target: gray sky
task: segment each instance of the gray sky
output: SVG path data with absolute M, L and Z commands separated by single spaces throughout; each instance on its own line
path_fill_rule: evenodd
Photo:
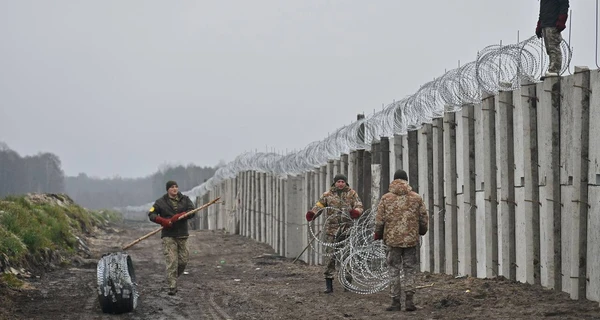
M 423 84 L 462 63 L 474 61 L 478 50 L 495 43 L 516 43 L 519 29 L 521 40 L 533 35 L 540 2 L 533 0 L 484 1 L 480 0 L 379 1 L 283 0 L 204 1 L 106 0 L 98 1 L 0 0 L 0 139 L 23 156 L 46 151 L 60 156 L 66 175 L 76 175 L 80 172 L 99 177 L 139 177 L 151 174 L 163 163 L 214 166 L 221 159 L 228 162 L 244 151 L 278 151 L 299 149 L 356 119 L 356 113 L 367 113 L 413 93 Z M 586 65 L 595 70 L 595 0 L 571 1 L 573 65 Z M 568 40 L 568 28 L 562 35 Z

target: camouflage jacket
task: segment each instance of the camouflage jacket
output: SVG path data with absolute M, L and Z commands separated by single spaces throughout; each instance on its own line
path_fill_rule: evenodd
M 326 207 L 329 207 L 341 210 L 343 212 L 347 213 L 354 208 L 362 214 L 363 210 L 363 205 L 356 192 L 348 186 L 339 191 L 335 186 L 323 194 L 311 211 L 315 212 L 318 215 L 325 213 L 327 220 L 326 233 L 329 235 L 335 235 L 340 227 L 346 227 L 352 224 L 351 220 L 347 217 L 350 215 L 342 215 L 336 210 L 329 209 L 321 210 Z
M 375 221 L 375 232 L 383 235 L 383 240 L 386 246 L 407 248 L 417 246 L 419 242 L 419 227 L 426 232 L 428 224 L 428 214 L 424 203 L 420 195 L 413 191 L 407 181 L 398 179 L 391 182 L 388 192 L 381 199 L 378 206 Z
M 195 207 L 193 203 L 189 197 L 178 192 L 177 199 L 170 199 L 168 195 L 166 194 L 162 197 L 156 200 L 154 204 L 148 212 L 149 220 L 155 222 L 156 217 L 160 216 L 164 218 L 171 218 L 176 214 L 186 212 L 194 209 Z M 171 228 L 163 228 L 161 232 L 161 238 L 166 237 L 184 237 L 189 236 L 188 229 L 188 223 L 187 219 L 191 218 L 195 215 L 195 213 L 182 220 L 178 221 L 173 224 Z

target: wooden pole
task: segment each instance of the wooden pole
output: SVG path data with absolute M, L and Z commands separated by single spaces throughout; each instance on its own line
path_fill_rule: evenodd
M 163 229 L 161 226 L 160 228 L 149 233 L 124 246 L 123 245 L 122 250 L 125 250 L 129 248 L 147 238 L 157 233 Z M 178 220 L 180 220 L 188 216 L 206 208 L 207 207 L 215 203 L 219 200 L 220 200 L 220 197 L 217 197 L 217 198 L 202 206 L 192 210 L 181 216 Z

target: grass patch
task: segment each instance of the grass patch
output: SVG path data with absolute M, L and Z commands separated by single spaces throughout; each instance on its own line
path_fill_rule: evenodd
M 3 273 L 0 277 L 0 282 L 5 286 L 12 289 L 20 288 L 22 287 L 24 283 L 14 275 L 10 273 Z
M 0 224 L 0 253 L 4 254 L 13 260 L 20 260 L 24 256 L 27 251 L 27 247 L 20 238 L 13 233 L 8 231 Z
M 33 203 L 24 197 L 16 197 L 12 196 L 0 201 L 0 252 L 8 256 L 10 261 L 19 261 L 27 252 L 34 253 L 38 252 L 42 249 L 47 248 L 54 250 L 74 251 L 77 243 L 75 235 L 83 232 L 88 233 L 92 231 L 95 226 L 106 225 L 106 223 L 119 221 L 122 217 L 118 212 L 106 210 L 98 212 L 87 210 L 75 204 L 69 199 L 61 205 L 53 203 Z

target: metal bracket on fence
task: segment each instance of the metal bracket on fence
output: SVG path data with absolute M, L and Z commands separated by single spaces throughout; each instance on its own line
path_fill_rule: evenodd
M 532 200 L 524 199 L 525 202 L 537 203 Z M 539 202 L 537 202 L 539 206 L 542 206 L 542 203 L 538 201 Z
M 519 205 L 514 201 L 507 199 L 501 199 L 501 202 L 506 202 L 512 204 L 516 207 Z
M 587 90 L 590 94 L 592 93 L 592 89 L 585 87 L 577 85 L 573 85 L 573 87 L 582 88 L 580 89 Z
M 509 106 L 513 106 L 511 107 L 516 108 L 516 106 L 511 103 L 510 103 L 503 101 L 499 101 L 500 104 L 504 104 Z
M 446 206 L 453 206 L 457 208 L 458 209 L 460 209 L 460 206 L 451 204 L 449 203 L 445 203 Z
M 552 199 L 546 198 L 546 200 L 551 202 L 560 204 L 561 207 L 565 207 L 563 206 L 565 205 L 560 202 Z
M 591 208 L 591 205 L 589 203 L 579 200 L 572 200 L 572 202 L 578 203 L 582 203 L 586 205 L 587 205 L 588 208 Z
M 476 208 L 478 208 L 476 204 L 472 204 L 468 202 L 464 202 L 464 203 Z
M 534 99 L 537 102 L 539 102 L 539 98 L 537 96 L 521 95 L 521 97 L 526 97 L 530 99 Z M 526 101 L 528 102 L 531 100 Z
M 492 202 L 491 196 L 490 198 L 484 199 L 486 201 Z M 496 203 L 497 206 L 499 203 L 497 200 L 494 200 L 492 201 Z

